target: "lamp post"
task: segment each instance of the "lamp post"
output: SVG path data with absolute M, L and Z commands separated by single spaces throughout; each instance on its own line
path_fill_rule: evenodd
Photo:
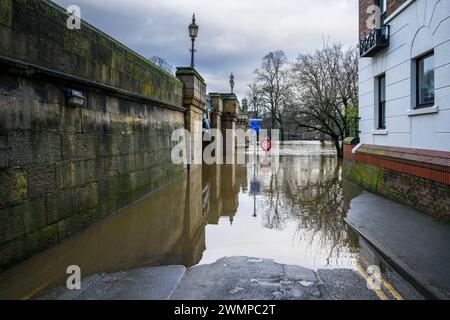
M 188 31 L 189 29 L 189 35 L 191 39 L 192 43 L 192 48 L 190 49 L 191 55 L 191 67 L 194 68 L 194 55 L 196 51 L 194 46 L 195 40 L 198 34 L 199 28 L 200 27 L 196 24 L 196 20 L 195 13 L 193 15 L 192 22 L 189 26 Z

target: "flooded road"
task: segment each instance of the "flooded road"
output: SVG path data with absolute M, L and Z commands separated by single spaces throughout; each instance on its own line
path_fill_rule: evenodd
M 279 164 L 241 166 L 220 168 L 222 175 L 235 177 L 234 192 L 226 189 L 222 193 L 222 209 L 212 206 L 209 211 L 209 223 L 206 228 L 206 250 L 200 263 L 211 263 L 224 256 L 254 256 L 271 259 L 280 263 L 299 265 L 312 269 L 335 268 L 353 268 L 358 252 L 358 239 L 342 220 L 345 215 L 345 205 L 341 175 L 341 164 L 334 155 L 332 145 L 308 144 L 294 144 L 283 145 Z M 209 177 L 214 177 L 216 168 L 209 168 Z M 220 199 L 212 199 L 211 204 L 220 203 Z M 214 181 L 210 180 L 212 189 L 215 190 Z M 224 188 L 227 184 L 217 185 Z
M 211 166 L 195 170 L 187 176 L 123 210 L 114 216 L 91 227 L 72 238 L 0 275 L 0 299 L 28 299 L 49 288 L 64 284 L 67 278 L 66 270 L 71 264 L 81 267 L 83 277 L 96 274 L 119 272 L 146 266 L 183 265 L 187 267 L 212 263 L 224 257 L 245 256 L 271 259 L 279 263 L 301 266 L 312 269 L 361 269 L 361 264 L 381 263 L 344 221 L 352 197 L 358 195 L 361 191 L 344 183 L 341 178 L 342 163 L 334 156 L 334 146 L 328 144 L 301 142 L 290 142 L 281 147 L 279 160 L 271 162 L 267 159 L 258 164 Z

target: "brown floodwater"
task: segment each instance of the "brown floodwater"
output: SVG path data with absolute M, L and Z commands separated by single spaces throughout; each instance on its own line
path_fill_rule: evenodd
M 335 156 L 334 147 L 330 144 L 315 142 L 290 142 L 282 145 L 279 151 L 279 160 L 260 158 L 260 164 L 208 166 L 194 170 L 183 178 L 123 210 L 117 214 L 85 230 L 65 242 L 38 255 L 0 275 L 0 299 L 24 299 L 32 297 L 45 289 L 64 284 L 67 278 L 66 270 L 69 265 L 77 265 L 81 267 L 83 277 L 95 274 L 118 272 L 145 266 L 156 266 L 177 264 L 189 267 L 199 264 L 211 263 L 224 256 L 249 256 L 259 258 L 269 258 L 281 263 L 299 265 L 312 269 L 335 268 L 356 268 L 359 257 L 360 246 L 358 236 L 352 232 L 343 220 L 349 207 L 350 199 L 360 191 L 344 185 L 341 176 L 342 164 Z

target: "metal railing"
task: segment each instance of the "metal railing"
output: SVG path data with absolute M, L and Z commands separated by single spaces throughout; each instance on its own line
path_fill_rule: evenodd
M 390 29 L 388 25 L 384 25 L 379 29 L 375 28 L 371 30 L 365 35 L 360 39 L 359 47 L 360 49 L 360 57 L 373 57 L 377 52 L 386 47 L 389 46 L 389 37 Z

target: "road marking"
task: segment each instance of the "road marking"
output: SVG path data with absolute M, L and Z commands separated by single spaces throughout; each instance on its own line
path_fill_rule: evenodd
M 379 274 L 375 273 L 374 275 L 391 294 L 396 300 L 404 300 L 404 299 L 400 293 L 388 282 L 383 278 L 381 274 Z M 360 257 L 360 258 L 364 263 L 367 266 L 369 266 L 369 264 L 365 258 L 364 257 Z
M 391 284 L 384 280 L 384 279 L 380 274 L 379 276 L 375 274 L 375 276 L 383 285 L 392 295 L 396 300 L 404 300 L 404 299 L 401 295 Z
M 377 287 L 373 280 L 370 277 L 364 270 L 359 263 L 358 261 L 356 264 L 359 273 L 364 277 L 367 282 L 367 283 L 371 283 L 373 288 L 372 290 L 375 292 L 380 299 L 381 300 L 388 300 L 388 298 L 385 293 L 380 289 L 382 288 Z
M 25 301 L 30 300 L 37 294 L 42 291 L 50 285 L 50 282 L 46 283 L 45 283 L 33 289 L 31 292 L 24 296 L 20 298 L 20 300 Z

